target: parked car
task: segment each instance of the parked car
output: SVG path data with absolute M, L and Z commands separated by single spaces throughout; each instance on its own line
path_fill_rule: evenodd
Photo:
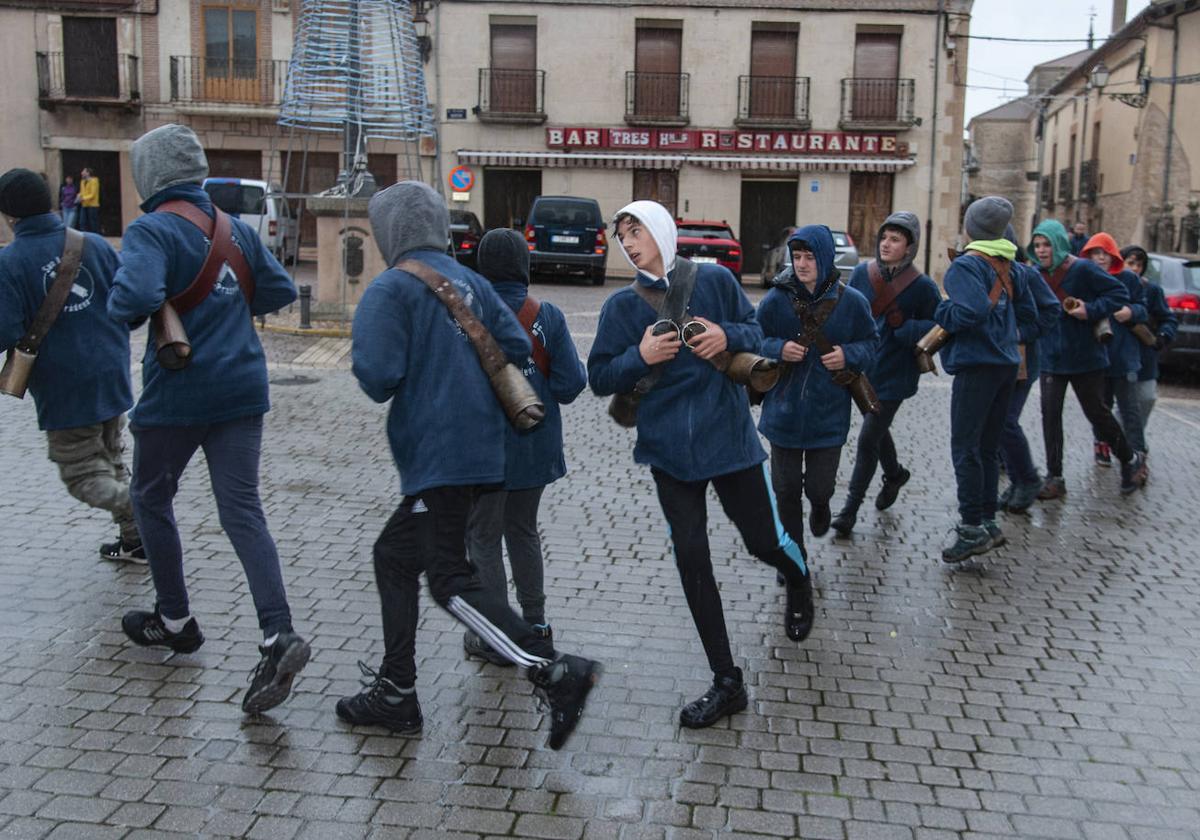
M 205 179 L 202 186 L 216 206 L 232 216 L 239 218 L 257 232 L 264 246 L 283 262 L 286 254 L 294 258 L 299 226 L 297 218 L 283 195 L 280 185 L 252 179 L 211 177 Z
M 580 275 L 590 280 L 593 285 L 604 285 L 608 250 L 606 231 L 599 204 L 595 199 L 565 196 L 538 196 L 534 201 L 526 218 L 524 234 L 530 250 L 530 265 L 531 279 L 540 275 L 567 276 Z
M 1181 367 L 1193 365 L 1200 361 L 1200 258 L 1185 255 L 1150 253 L 1146 273 L 1149 280 L 1162 286 L 1167 305 L 1180 322 L 1175 339 L 1160 355 L 1160 365 Z
M 477 216 L 473 212 L 453 209 L 450 212 L 450 231 L 453 254 L 458 262 L 472 269 L 477 268 L 477 247 L 485 231 Z
M 762 246 L 768 250 L 764 257 L 761 279 L 761 287 L 769 288 L 772 280 L 792 262 L 787 246 L 787 240 L 796 229 L 793 225 L 783 229 L 772 246 Z M 853 271 L 860 261 L 860 256 L 854 241 L 847 232 L 834 230 L 832 234 L 835 246 L 835 265 L 843 282 L 848 282 Z
M 677 253 L 697 263 L 717 263 L 730 270 L 740 283 L 742 271 L 743 258 L 741 246 L 727 222 L 718 221 L 677 219 Z

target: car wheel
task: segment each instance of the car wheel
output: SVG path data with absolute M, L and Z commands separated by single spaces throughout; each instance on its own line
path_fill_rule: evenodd
M 591 280 L 592 286 L 603 286 L 606 281 L 606 271 L 601 270 L 592 274 Z

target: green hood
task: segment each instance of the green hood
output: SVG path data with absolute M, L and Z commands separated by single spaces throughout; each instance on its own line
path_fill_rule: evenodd
M 1052 245 L 1053 255 L 1050 271 L 1055 271 L 1071 253 L 1068 234 L 1061 222 L 1053 219 L 1047 219 L 1038 224 L 1033 233 L 1034 238 L 1039 235 L 1046 237 Z M 1038 265 L 1033 247 L 1032 236 L 1027 251 L 1034 264 Z

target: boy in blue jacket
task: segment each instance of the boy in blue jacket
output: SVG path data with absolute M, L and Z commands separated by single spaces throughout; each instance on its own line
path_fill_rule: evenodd
M 172 509 L 180 478 L 197 449 L 204 450 L 220 521 L 243 566 L 265 640 L 241 708 L 257 714 L 285 701 L 295 676 L 309 660 L 310 646 L 294 631 L 276 547 L 267 527 L 258 491 L 263 416 L 269 407 L 265 354 L 253 326 L 251 317 L 275 311 L 296 299 L 296 290 L 285 270 L 263 246 L 255 231 L 239 220 L 232 220 L 232 239 L 254 277 L 252 299 L 247 300 L 233 267 L 226 263 L 208 295 L 180 318 L 193 347 L 190 366 L 171 371 L 159 366 L 152 337 L 143 360 L 143 389 L 130 421 L 135 440 L 132 500 L 151 568 L 156 595 L 154 610 L 127 612 L 121 626 L 134 643 L 191 653 L 205 640 L 189 609 L 180 538 Z M 122 242 L 122 265 L 108 302 L 108 314 L 120 324 L 142 321 L 193 284 L 209 252 L 209 237 L 193 222 L 172 212 L 154 212 L 169 201 L 185 202 L 215 220 L 215 211 L 201 184 L 208 173 L 206 155 L 196 135 L 187 127 L 169 124 L 142 135 L 131 147 L 131 163 L 144 214 L 127 229 Z
M 1022 273 L 1011 269 L 1017 246 L 1003 237 L 1014 211 L 1010 202 L 1001 196 L 985 196 L 969 205 L 963 222 L 969 241 L 965 253 L 954 260 L 944 279 L 947 298 L 936 308 L 935 321 L 953 336 L 941 353 L 944 368 L 953 376 L 951 411 L 951 446 L 961 519 L 952 542 L 942 550 L 943 563 L 954 564 L 1006 542 L 995 520 L 999 473 L 999 443 L 1019 365 L 1017 307 L 1028 308 L 1022 319 L 1037 318 Z
M 389 268 L 371 282 L 356 310 L 353 327 L 352 370 L 364 392 L 377 403 L 389 402 L 387 435 L 399 474 L 402 499 L 374 545 L 374 569 L 381 602 L 385 653 L 378 672 L 359 662 L 370 681 L 363 692 L 337 701 L 338 717 L 355 725 L 381 725 L 399 733 L 416 734 L 424 724 L 416 694 L 415 646 L 421 573 L 425 572 L 434 601 L 512 663 L 527 668 L 528 678 L 550 703 L 551 716 L 550 748 L 559 749 L 577 724 L 601 666 L 590 660 L 556 652 L 551 639 L 511 610 L 502 594 L 482 581 L 466 555 L 466 535 L 471 507 L 484 491 L 499 490 L 506 478 L 507 420 L 482 367 L 476 349 L 444 303 L 418 276 L 396 266 L 412 259 L 446 278 L 511 361 L 524 365 L 532 347 L 515 315 L 486 280 L 445 254 L 449 234 L 449 213 L 442 198 L 426 184 L 406 180 L 372 196 L 368 210 L 373 232 Z
M 745 708 L 748 702 L 742 671 L 734 663 L 707 539 L 706 491 L 710 482 L 752 554 L 784 575 L 788 588 L 784 627 L 789 639 L 806 639 L 814 621 L 811 582 L 803 552 L 781 526 L 763 466 L 766 457 L 754 428 L 745 389 L 735 384 L 708 361 L 721 352 L 757 352 L 763 337 L 752 307 L 731 272 L 716 264 L 699 264 L 684 320 L 707 330 L 684 345 L 681 324 L 672 324 L 670 333 L 654 334 L 659 312 L 632 286 L 617 291 L 602 306 L 595 340 L 588 360 L 589 382 L 596 395 L 627 394 L 653 370 L 662 375 L 642 397 L 637 411 L 634 461 L 649 465 L 674 547 L 684 593 L 715 679 L 704 695 L 681 709 L 680 724 L 692 728 L 706 727 Z M 653 201 L 636 201 L 617 212 L 613 227 L 623 254 L 637 272 L 635 282 L 647 290 L 667 290 L 680 276 L 675 223 L 667 209 Z
M 467 529 L 467 553 L 483 584 L 507 603 L 507 578 L 502 557 L 502 542 L 506 547 L 522 616 L 539 634 L 551 639 L 552 631 L 546 620 L 543 559 L 538 528 L 538 510 L 545 487 L 566 474 L 560 405 L 571 404 L 587 385 L 587 376 L 562 312 L 550 302 L 538 301 L 529 294 L 529 251 L 523 235 L 511 229 L 494 229 L 483 236 L 477 248 L 477 271 L 490 281 L 503 302 L 516 314 L 534 349 L 524 363 L 523 372 L 547 409 L 542 424 L 529 431 L 518 431 L 507 423 L 505 438 L 505 478 L 503 488 L 480 494 L 471 511 Z M 466 654 L 500 665 L 512 664 L 468 627 L 463 638 Z
M 90 506 L 109 512 L 120 530 L 117 540 L 99 547 L 105 559 L 146 561 L 131 505 L 122 437 L 126 410 L 132 405 L 128 328 L 107 318 L 106 303 L 120 260 L 111 246 L 97 234 L 86 234 L 80 268 L 64 306 L 40 347 L 28 387 L 36 407 L 39 427 L 47 433 L 48 451 L 69 493 Z M 0 209 L 15 233 L 14 241 L 0 251 L 0 349 L 12 347 L 26 334 L 55 279 L 64 250 L 66 228 L 61 218 L 52 212 L 50 192 L 43 178 L 28 169 L 12 169 L 0 177 Z
M 1064 307 L 1055 325 L 1040 339 L 1042 420 L 1048 475 L 1037 497 L 1042 501 L 1065 497 L 1067 491 L 1063 475 L 1063 438 L 1062 411 L 1068 385 L 1073 389 L 1092 428 L 1094 439 L 1107 443 L 1122 463 L 1122 492 L 1131 492 L 1137 488 L 1136 477 L 1143 465 L 1144 458 L 1133 450 L 1113 414 L 1104 405 L 1105 373 L 1110 361 L 1107 350 L 1093 335 L 1094 323 L 1126 308 L 1129 303 L 1128 294 L 1123 285 L 1089 260 L 1076 258 L 1070 254 L 1066 230 L 1058 220 L 1047 219 L 1035 228 L 1029 249 L 1043 278 L 1062 304 L 1070 297 L 1082 303 L 1069 311 Z
M 1145 303 L 1149 318 L 1148 324 L 1156 338 L 1154 346 L 1140 345 L 1141 359 L 1137 388 L 1144 430 L 1157 399 L 1157 381 L 1159 374 L 1159 353 L 1175 339 L 1178 324 L 1178 320 L 1166 303 L 1165 294 L 1161 286 L 1147 278 L 1146 271 L 1149 261 L 1147 252 L 1138 245 L 1123 247 L 1121 254 L 1127 268 L 1139 277 L 1145 297 Z M 1148 456 L 1148 444 L 1143 454 Z
M 857 265 L 848 284 L 865 297 L 874 316 L 879 336 L 878 348 L 866 370 L 880 403 L 880 413 L 864 415 L 857 445 L 857 453 L 846 500 L 831 525 L 840 536 L 848 536 L 856 523 L 857 514 L 878 467 L 882 465 L 883 481 L 874 503 L 878 510 L 886 510 L 894 504 L 901 489 L 911 478 L 911 472 L 900 465 L 890 428 L 903 401 L 916 394 L 920 375 L 914 350 L 917 341 L 934 326 L 933 314 L 942 296 L 937 284 L 913 265 L 919 249 L 921 225 L 917 215 L 902 210 L 889 216 L 877 232 L 875 260 Z
M 846 369 L 860 374 L 873 360 L 879 337 L 869 304 L 860 293 L 839 283 L 832 234 L 824 224 L 799 227 L 787 240 L 793 264 L 779 275 L 757 309 L 757 317 L 764 333 L 761 355 L 784 362 L 780 381 L 764 398 L 759 430 L 771 442 L 771 476 L 784 529 L 803 548 L 803 497 L 807 496 L 811 504 L 810 525 L 813 535 L 820 538 L 829 528 L 831 517 L 830 505 L 841 454 L 850 427 L 851 399 L 849 390 L 833 381 L 833 373 Z M 816 328 L 834 349 L 821 356 L 811 333 Z

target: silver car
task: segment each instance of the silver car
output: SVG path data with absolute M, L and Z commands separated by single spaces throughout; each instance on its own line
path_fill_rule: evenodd
M 790 264 L 790 257 L 787 246 L 787 240 L 796 229 L 794 225 L 783 229 L 773 245 L 763 247 L 768 249 L 764 257 L 760 283 L 763 288 L 769 288 L 773 279 Z M 847 282 L 860 260 L 858 249 L 849 234 L 843 231 L 833 230 L 832 234 L 835 246 L 835 265 L 843 282 Z

